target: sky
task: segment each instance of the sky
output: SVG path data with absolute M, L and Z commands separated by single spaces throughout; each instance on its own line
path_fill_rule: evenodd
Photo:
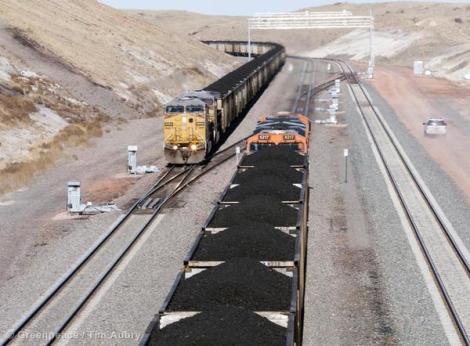
M 233 1 L 213 0 L 175 0 L 171 1 L 165 0 L 101 0 L 101 2 L 117 8 L 130 9 L 148 9 L 161 10 L 165 9 L 184 10 L 208 14 L 245 15 L 250 15 L 256 12 L 296 10 L 302 8 L 339 2 L 341 0 L 237 0 Z M 456 0 L 448 1 L 442 0 L 438 2 L 470 3 L 470 0 Z M 379 2 L 372 0 L 373 1 L 349 0 L 350 3 Z

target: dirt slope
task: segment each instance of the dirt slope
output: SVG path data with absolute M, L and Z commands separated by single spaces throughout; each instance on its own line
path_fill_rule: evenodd
M 102 136 L 118 127 L 125 130 L 128 122 L 137 118 L 161 115 L 162 104 L 184 90 L 202 87 L 232 69 L 239 61 L 212 49 L 193 38 L 168 32 L 140 19 L 99 3 L 94 0 L 1 0 L 0 5 L 0 175 L 0 194 L 17 189 L 30 179 L 35 173 L 53 165 L 57 158 L 67 156 L 68 148 L 86 144 L 91 137 Z
M 187 89 L 202 85 L 222 74 L 233 65 L 233 60 L 223 54 L 209 49 L 196 40 L 174 34 L 92 0 L 50 0 L 46 1 L 30 0 L 2 0 L 0 4 L 0 17 L 10 25 L 19 29 L 19 34 L 41 49 L 57 56 L 66 63 L 78 69 L 98 83 L 112 88 L 126 99 L 138 102 L 144 101 L 164 102 L 166 98 L 183 89 Z
M 370 10 L 375 18 L 376 35 L 374 41 L 378 63 L 396 64 L 411 66 L 414 59 L 424 59 L 427 67 L 436 75 L 460 81 L 465 74 L 470 72 L 470 5 L 445 3 L 393 2 L 395 3 L 365 4 L 338 3 L 333 5 L 301 9 L 312 11 L 333 11 L 350 10 L 356 15 L 368 15 Z M 302 54 L 319 57 L 332 56 L 341 56 L 359 60 L 367 60 L 369 39 L 366 30 L 338 30 L 264 31 L 254 31 L 253 40 L 273 40 L 283 43 L 291 54 Z M 215 39 L 226 38 L 247 40 L 247 17 L 210 16 L 178 11 L 159 11 L 153 12 L 133 11 L 136 15 L 158 25 L 175 31 L 202 39 Z

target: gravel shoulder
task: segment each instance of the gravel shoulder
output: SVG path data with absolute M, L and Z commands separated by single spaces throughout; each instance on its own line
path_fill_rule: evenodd
M 362 123 L 345 85 L 343 85 L 341 101 L 346 113 L 339 117 L 340 121 L 347 124 L 347 128 L 338 128 L 314 126 L 310 154 L 310 182 L 311 186 L 310 205 L 306 303 L 305 312 L 304 345 L 327 344 L 447 344 L 447 340 L 400 221 L 386 188 L 384 179 L 376 163 Z M 350 148 L 348 183 L 344 183 L 344 148 Z
M 424 150 L 430 160 L 436 162 L 466 196 L 468 204 L 470 202 L 470 155 L 467 154 L 470 147 L 470 114 L 468 103 L 470 96 L 470 88 L 457 85 L 442 79 L 423 76 L 415 76 L 410 69 L 390 66 L 377 68 L 375 79 L 368 83 L 384 98 L 393 110 L 396 118 L 413 138 Z M 447 119 L 448 127 L 446 136 L 428 137 L 424 136 L 422 122 L 432 117 L 441 117 Z
M 39 297 L 50 286 L 68 269 L 119 216 L 119 212 L 79 218 L 68 218 L 65 211 L 67 181 L 76 179 L 82 182 L 82 201 L 105 202 L 112 199 L 123 210 L 136 198 L 142 194 L 156 179 L 155 175 L 129 178 L 127 174 L 127 144 L 135 144 L 139 145 L 138 160 L 139 164 L 155 164 L 160 168 L 165 166 L 162 151 L 155 148 L 161 148 L 161 138 L 156 134 L 161 126 L 160 119 L 144 119 L 130 121 L 109 132 L 105 137 L 95 139 L 87 146 L 75 148 L 69 155 L 58 162 L 56 166 L 45 171 L 34 178 L 30 187 L 23 189 L 2 197 L 0 207 L 0 218 L 2 222 L 0 233 L 1 262 L 0 271 L 0 299 L 2 307 L 0 314 L 0 330 L 1 334 L 19 318 Z
M 446 143 L 439 144 L 439 152 L 457 150 L 466 154 L 465 160 L 457 162 L 454 156 L 443 154 L 444 158 L 436 159 L 436 152 L 433 152 L 434 148 L 423 143 L 421 132 L 417 133 L 410 127 L 410 120 L 402 112 L 402 108 L 395 108 L 389 101 L 389 97 L 384 97 L 374 85 L 366 84 L 366 88 L 387 122 L 433 195 L 467 248 L 470 248 L 470 232 L 468 232 L 468 220 L 470 220 L 470 204 L 467 191 L 463 188 L 470 179 L 470 170 L 462 167 L 462 171 L 465 176 L 465 181 L 456 181 L 454 176 L 450 173 L 451 164 L 465 165 L 468 160 L 468 153 L 464 142 L 457 148 Z M 460 110 L 457 114 L 450 112 L 446 114 L 454 114 L 453 123 L 458 125 L 462 131 L 466 131 L 469 121 L 459 103 L 451 103 L 456 97 L 451 95 L 447 95 L 442 91 L 441 96 L 435 101 L 433 94 L 421 94 L 421 102 L 427 102 L 431 108 L 434 102 L 438 102 L 443 108 L 443 98 L 447 99 L 445 104 Z M 443 160 L 454 161 L 448 165 Z M 470 137 L 464 133 L 467 142 Z M 445 80 L 440 83 L 449 84 Z M 423 109 L 417 109 L 418 113 Z

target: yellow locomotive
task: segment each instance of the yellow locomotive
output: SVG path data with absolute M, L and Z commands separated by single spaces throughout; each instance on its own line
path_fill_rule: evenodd
M 168 162 L 179 164 L 191 164 L 203 161 L 212 149 L 214 144 L 219 140 L 221 130 L 220 117 L 220 112 L 217 111 L 217 97 L 216 93 L 205 91 L 195 91 L 174 99 L 166 105 L 164 117 L 164 136 L 165 144 L 164 153 Z
M 249 106 L 264 89 L 284 63 L 285 59 L 285 51 L 283 46 L 273 43 L 256 42 L 251 44 L 254 58 L 202 90 L 187 92 L 166 104 L 164 114 L 164 154 L 167 161 L 174 164 L 192 164 L 199 163 L 205 160 L 235 119 L 243 115 Z M 236 41 L 229 41 L 223 42 L 215 41 L 210 43 L 217 48 L 234 55 L 247 54 L 246 42 Z

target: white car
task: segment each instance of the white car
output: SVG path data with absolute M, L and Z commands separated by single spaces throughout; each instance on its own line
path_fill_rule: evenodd
M 447 131 L 447 124 L 445 120 L 441 118 L 430 118 L 425 122 L 423 123 L 424 127 L 424 133 L 426 136 L 439 135 L 446 135 Z

